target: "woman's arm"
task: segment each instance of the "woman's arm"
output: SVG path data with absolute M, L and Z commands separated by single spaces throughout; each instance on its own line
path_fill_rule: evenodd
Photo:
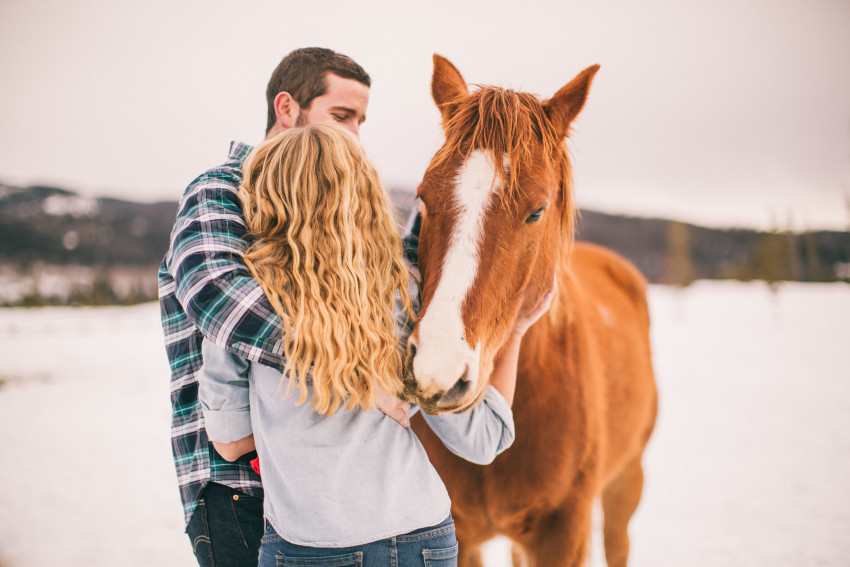
M 432 416 L 423 413 L 424 419 L 451 452 L 475 464 L 485 465 L 490 463 L 513 443 L 515 430 L 511 408 L 515 390 L 518 357 L 521 340 L 528 328 L 548 310 L 555 292 L 555 288 L 544 297 L 532 313 L 517 320 L 508 340 L 501 350 L 483 400 L 472 410 L 462 414 L 444 414 Z
M 199 375 L 199 384 L 198 397 L 202 406 L 207 434 L 214 447 L 221 457 L 228 461 L 234 461 L 255 449 L 250 416 L 249 389 L 250 362 L 216 345 L 208 339 L 204 339 L 202 346 L 203 362 Z
M 221 457 L 230 462 L 232 462 L 249 453 L 256 451 L 253 434 L 237 441 L 226 443 L 213 441 L 213 446 Z
M 486 465 L 490 463 L 513 443 L 515 432 L 513 416 L 510 406 L 503 396 L 492 386 L 488 385 L 484 398 L 473 409 L 461 414 L 447 413 L 434 416 L 422 413 L 423 417 L 428 425 L 452 453 L 475 464 Z
M 490 384 L 499 391 L 508 403 L 512 405 L 515 389 L 519 350 L 523 336 L 530 327 L 549 309 L 558 284 L 554 281 L 552 291 L 545 295 L 533 312 L 517 319 L 508 339 L 501 349 L 496 359 L 493 371 L 491 375 Z

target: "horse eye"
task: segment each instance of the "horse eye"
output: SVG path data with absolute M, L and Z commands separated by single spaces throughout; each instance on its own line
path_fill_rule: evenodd
M 533 223 L 539 221 L 543 214 L 545 207 L 541 207 L 529 215 L 526 220 L 526 223 Z

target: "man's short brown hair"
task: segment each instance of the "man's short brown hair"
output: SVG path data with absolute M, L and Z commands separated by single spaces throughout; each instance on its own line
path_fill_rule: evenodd
M 327 73 L 332 73 L 346 79 L 353 79 L 370 88 L 372 80 L 363 68 L 349 57 L 329 49 L 312 47 L 294 50 L 283 58 L 273 73 L 268 84 L 266 96 L 268 105 L 267 134 L 277 121 L 274 104 L 277 94 L 284 91 L 289 93 L 303 110 L 308 109 L 313 99 L 324 94 L 327 88 L 325 77 Z

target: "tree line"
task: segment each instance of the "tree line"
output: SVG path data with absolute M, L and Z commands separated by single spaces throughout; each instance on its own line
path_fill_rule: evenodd
M 0 184 L 0 265 L 6 272 L 28 277 L 47 266 L 87 266 L 91 271 L 90 283 L 78 286 L 67 298 L 52 299 L 39 296 L 37 285 L 23 303 L 34 305 L 63 301 L 85 304 L 131 303 L 156 299 L 155 272 L 168 246 L 170 233 L 176 214 L 177 202 L 140 203 L 116 199 L 85 199 L 70 191 L 49 187 L 16 188 Z M 576 238 L 612 248 L 636 264 L 651 283 L 685 286 L 699 279 L 763 280 L 768 282 L 797 281 L 817 282 L 850 281 L 850 232 L 826 231 L 791 232 L 709 228 L 667 219 L 636 218 L 584 210 L 578 220 Z M 400 225 L 407 216 L 412 204 L 412 194 L 399 191 L 393 193 Z M 120 294 L 115 289 L 116 272 L 123 270 L 125 281 L 128 267 L 147 280 L 135 284 L 124 282 Z

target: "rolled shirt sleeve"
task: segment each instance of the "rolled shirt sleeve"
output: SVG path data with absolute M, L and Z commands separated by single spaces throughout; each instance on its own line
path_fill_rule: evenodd
M 202 406 L 207 433 L 211 441 L 229 443 L 242 439 L 252 434 L 249 394 L 249 382 L 250 362 L 234 354 L 228 352 L 205 338 L 202 345 L 203 363 L 200 372 L 198 396 Z
M 423 413 L 423 418 L 451 452 L 464 459 L 476 464 L 483 465 L 489 464 L 501 453 L 511 446 L 515 437 L 515 428 L 512 411 L 507 401 L 494 387 L 488 385 L 484 398 L 473 410 L 460 414 L 443 414 L 432 416 Z

